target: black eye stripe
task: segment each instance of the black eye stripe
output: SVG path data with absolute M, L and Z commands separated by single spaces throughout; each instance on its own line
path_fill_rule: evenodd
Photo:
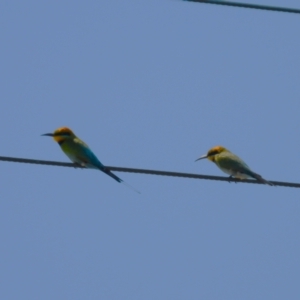
M 56 133 L 55 136 L 68 136 L 72 135 L 68 132 L 59 132 L 61 133 Z
M 208 156 L 212 156 L 218 154 L 218 151 L 213 151 L 209 153 Z

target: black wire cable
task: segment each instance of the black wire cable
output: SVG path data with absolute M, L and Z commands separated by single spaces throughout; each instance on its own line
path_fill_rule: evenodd
M 255 180 L 241 180 L 233 178 L 217 176 L 214 176 L 195 174 L 176 172 L 164 171 L 144 169 L 128 168 L 120 167 L 106 166 L 106 168 L 113 171 L 144 174 L 177 177 L 196 179 L 216 180 L 220 181 L 249 183 L 256 184 L 264 184 Z M 40 160 L 19 158 L 10 157 L 6 157 L 0 156 L 0 161 L 4 161 L 13 162 L 34 164 L 56 166 L 65 167 L 80 168 L 84 169 L 85 168 L 72 163 L 67 163 L 61 162 Z M 294 183 L 274 181 L 269 181 L 276 186 L 300 188 L 300 183 Z
M 295 13 L 300 14 L 300 9 L 289 8 L 281 7 L 270 6 L 254 4 L 243 3 L 227 1 L 217 0 L 182 0 L 184 1 L 191 2 L 195 2 L 208 4 L 212 4 L 228 6 L 238 7 L 254 9 L 263 10 L 273 11 L 291 13 Z

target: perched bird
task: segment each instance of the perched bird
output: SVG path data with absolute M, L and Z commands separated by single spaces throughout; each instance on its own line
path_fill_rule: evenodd
M 89 147 L 72 132 L 72 130 L 67 127 L 62 127 L 55 130 L 54 133 L 46 133 L 41 136 L 51 136 L 60 146 L 62 150 L 69 158 L 73 162 L 77 165 L 82 167 L 96 169 L 100 170 L 111 177 L 119 183 L 123 183 L 133 189 L 137 192 L 140 193 L 117 176 L 104 166 L 99 160 Z
M 210 149 L 207 154 L 200 157 L 196 161 L 206 158 L 213 162 L 224 172 L 230 175 L 230 178 L 235 177 L 240 179 L 253 178 L 260 182 L 268 185 L 273 186 L 273 184 L 263 178 L 258 174 L 252 171 L 249 167 L 244 161 L 234 154 L 225 148 L 221 146 L 217 146 Z

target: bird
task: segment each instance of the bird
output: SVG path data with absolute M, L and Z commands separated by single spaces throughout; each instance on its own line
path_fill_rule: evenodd
M 229 175 L 230 178 L 234 177 L 236 178 L 243 179 L 252 178 L 264 184 L 267 184 L 271 186 L 275 185 L 266 180 L 260 175 L 252 171 L 248 165 L 240 158 L 231 152 L 223 146 L 215 146 L 209 150 L 206 154 L 196 159 L 196 161 L 207 158 L 209 160 L 213 162 L 224 172 Z
M 122 183 L 131 188 L 137 192 L 141 193 L 135 189 L 113 173 L 105 166 L 103 165 L 97 157 L 92 151 L 89 146 L 76 136 L 70 128 L 66 127 L 61 127 L 57 129 L 52 133 L 41 134 L 44 136 L 48 136 L 52 137 L 59 145 L 64 153 L 68 156 L 70 160 L 78 166 L 85 168 L 97 169 L 103 172 L 118 182 Z

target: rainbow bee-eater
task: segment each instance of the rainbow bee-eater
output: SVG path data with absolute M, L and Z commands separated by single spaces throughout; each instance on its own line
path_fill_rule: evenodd
M 141 193 L 126 183 L 120 178 L 113 173 L 102 164 L 86 143 L 85 143 L 74 134 L 72 130 L 66 127 L 62 127 L 57 129 L 52 133 L 47 133 L 42 136 L 48 136 L 52 137 L 58 143 L 62 150 L 69 158 L 72 162 L 81 167 L 101 170 L 103 172 L 111 177 L 119 183 L 123 183 L 133 189 L 137 192 Z
M 262 183 L 267 184 L 273 186 L 273 184 L 265 179 L 260 175 L 252 171 L 248 165 L 244 161 L 234 154 L 225 148 L 221 146 L 217 146 L 210 149 L 207 153 L 196 160 L 197 161 L 206 158 L 211 161 L 215 163 L 223 172 L 230 175 L 230 178 L 234 177 L 241 179 L 253 178 Z

